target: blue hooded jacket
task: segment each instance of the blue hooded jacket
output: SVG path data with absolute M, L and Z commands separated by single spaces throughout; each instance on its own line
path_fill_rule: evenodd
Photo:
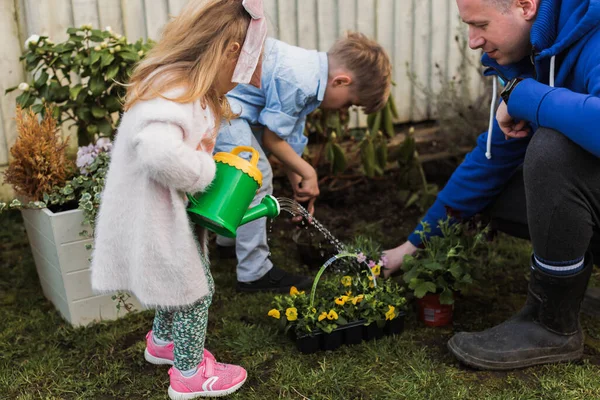
M 530 39 L 533 46 L 533 56 L 511 65 L 501 66 L 485 54 L 482 58 L 482 64 L 487 67 L 486 75 L 498 75 L 504 82 L 516 77 L 526 78 L 518 84 L 511 94 L 507 112 L 515 119 L 529 121 L 533 133 L 540 127 L 550 128 L 560 132 L 589 152 L 600 158 L 600 0 L 541 0 L 537 16 L 531 30 Z M 437 222 L 446 218 L 446 206 L 463 218 L 468 218 L 485 209 L 499 194 L 516 169 L 523 163 L 530 137 L 506 140 L 494 117 L 490 132 L 491 146 L 491 159 L 486 158 L 487 133 L 480 135 L 476 148 L 466 156 L 423 219 L 432 229 L 428 235 L 440 235 Z M 422 242 L 415 230 L 407 239 L 416 246 Z M 421 223 L 416 230 L 423 229 Z

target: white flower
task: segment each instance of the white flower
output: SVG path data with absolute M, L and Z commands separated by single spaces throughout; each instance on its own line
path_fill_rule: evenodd
M 91 23 L 87 24 L 85 24 L 81 25 L 81 29 L 88 30 L 94 29 L 93 28 L 93 27 Z
M 30 87 L 27 83 L 23 82 L 22 82 L 18 85 L 18 89 L 22 91 L 28 91 Z
M 96 51 L 101 51 L 102 48 L 99 46 L 95 46 L 94 49 Z
M 104 30 L 110 32 L 112 32 L 112 30 L 111 26 L 106 26 Z
M 144 52 L 142 51 L 144 50 L 140 50 L 139 52 L 138 50 L 138 55 L 141 56 L 142 56 Z
M 37 45 L 40 39 L 40 36 L 35 34 L 32 34 L 25 42 L 25 47 L 28 48 L 29 44 Z
M 44 40 L 47 45 L 53 45 L 54 43 L 51 39 L 47 38 Z

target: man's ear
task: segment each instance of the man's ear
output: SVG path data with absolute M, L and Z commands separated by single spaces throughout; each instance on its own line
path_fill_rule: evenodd
M 522 16 L 528 21 L 533 20 L 537 16 L 539 4 L 540 0 L 518 0 L 517 5 L 521 10 Z
M 333 80 L 333 87 L 344 86 L 348 86 L 352 84 L 352 77 L 346 74 L 339 74 L 341 75 L 336 75 Z

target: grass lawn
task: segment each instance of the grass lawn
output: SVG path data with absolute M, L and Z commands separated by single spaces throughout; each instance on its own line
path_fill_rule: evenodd
M 477 371 L 463 367 L 448 353 L 445 344 L 455 331 L 484 329 L 503 321 L 519 309 L 525 298 L 530 247 L 528 243 L 501 235 L 491 244 L 488 264 L 481 266 L 480 285 L 457 300 L 453 327 L 447 328 L 428 328 L 417 321 L 413 309 L 409 310 L 405 331 L 402 335 L 313 355 L 301 355 L 286 337 L 278 333 L 271 318 L 267 317 L 272 295 L 266 294 L 247 295 L 235 293 L 235 263 L 214 261 L 213 268 L 217 289 L 211 310 L 207 346 L 222 361 L 239 363 L 248 370 L 249 378 L 245 385 L 232 399 L 584 399 L 600 399 L 600 320 L 582 316 L 582 323 L 587 335 L 584 359 L 579 363 L 536 367 L 524 370 L 499 373 Z M 93 324 L 89 327 L 75 329 L 66 324 L 42 294 L 20 215 L 11 211 L 0 215 L 0 399 L 165 399 L 169 382 L 166 367 L 147 364 L 143 358 L 144 338 L 152 323 L 153 311 L 136 312 L 115 322 Z M 343 194 L 324 194 L 317 217 L 343 239 L 357 233 L 371 235 L 385 246 L 397 245 L 414 226 L 419 211 L 401 211 L 402 207 L 387 190 L 390 182 L 381 181 L 368 184 L 366 189 L 350 189 Z M 282 220 L 275 223 L 271 233 L 272 258 L 277 264 L 308 273 L 297 258 L 294 244 L 289 238 L 290 226 Z M 361 201 L 365 195 L 371 196 L 369 202 Z

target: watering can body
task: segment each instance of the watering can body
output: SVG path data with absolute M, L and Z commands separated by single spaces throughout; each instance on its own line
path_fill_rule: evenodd
M 206 191 L 192 195 L 188 194 L 189 205 L 187 210 L 191 220 L 195 223 L 223 236 L 232 238 L 236 236 L 236 231 L 239 226 L 265 216 L 273 218 L 279 214 L 280 208 L 276 199 L 269 195 L 264 198 L 259 205 L 249 209 L 251 203 L 262 183 L 262 175 L 257 167 L 259 154 L 254 148 L 245 146 L 238 146 L 229 153 L 217 153 L 214 157 L 216 165 L 216 173 L 213 181 Z M 242 152 L 252 152 L 252 158 L 250 162 L 238 156 Z

